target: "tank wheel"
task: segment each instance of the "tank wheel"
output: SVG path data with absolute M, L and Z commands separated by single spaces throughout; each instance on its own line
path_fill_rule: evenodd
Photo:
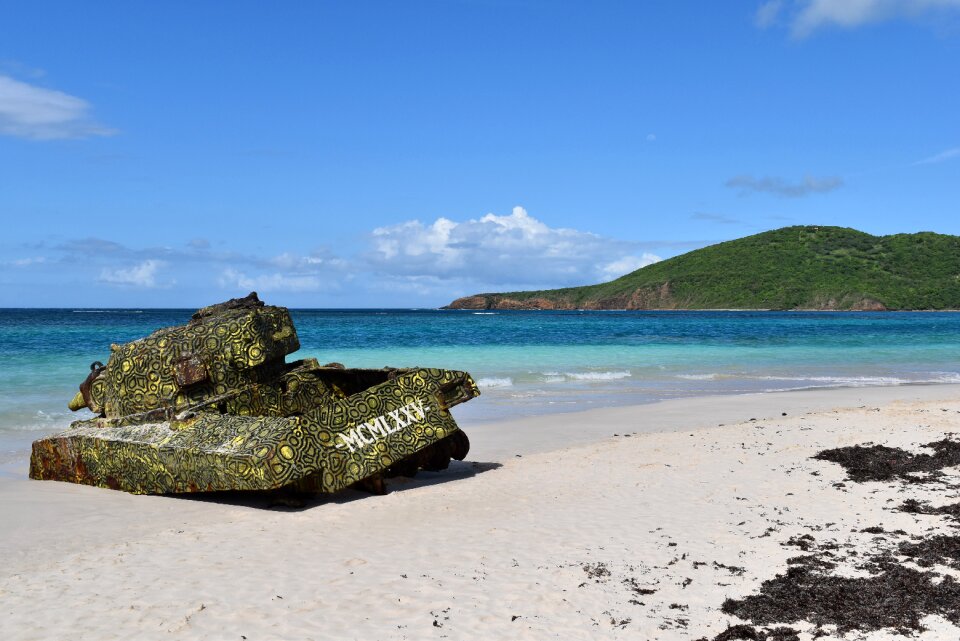
M 413 456 L 414 457 L 409 457 L 397 462 L 388 469 L 386 473 L 388 477 L 402 476 L 410 478 L 414 478 L 419 470 L 419 465 L 417 457 Z
M 448 437 L 450 445 L 450 457 L 460 461 L 464 460 L 469 452 L 470 446 L 469 438 L 464 431 L 459 429 Z
M 462 460 L 467 456 L 470 446 L 468 436 L 461 430 L 457 430 L 451 434 L 421 450 L 393 464 L 386 472 L 386 477 L 404 476 L 413 478 L 420 469 L 433 472 L 448 469 L 451 459 Z
M 357 482 L 350 486 L 355 489 L 367 492 L 376 495 L 385 495 L 387 491 L 383 476 L 380 474 L 375 474 L 375 475 L 368 477 Z
M 443 441 L 434 444 L 430 447 L 422 451 L 423 458 L 421 462 L 421 467 L 426 471 L 431 471 L 431 472 L 444 470 L 448 468 L 451 458 L 449 454 L 447 444 Z
M 451 459 L 463 460 L 469 452 L 470 443 L 466 434 L 462 430 L 458 430 L 421 452 L 421 466 L 424 470 L 433 471 L 447 470 Z

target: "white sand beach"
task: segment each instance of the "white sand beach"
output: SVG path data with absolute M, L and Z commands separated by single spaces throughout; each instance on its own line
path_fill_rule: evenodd
M 871 442 L 912 450 L 960 430 L 960 384 L 824 390 L 686 399 L 480 425 L 461 424 L 474 444 L 468 460 L 443 472 L 393 480 L 385 497 L 350 491 L 310 503 L 304 509 L 272 508 L 256 501 L 142 496 L 64 483 L 0 477 L 0 635 L 5 641 L 28 639 L 710 639 L 741 620 L 720 611 L 724 600 L 754 594 L 802 551 L 787 542 L 809 534 L 819 547 L 829 540 L 864 555 L 885 541 L 862 529 L 877 526 L 909 536 L 951 530 L 943 518 L 893 510 L 906 497 L 945 503 L 940 486 L 886 482 L 848 483 L 842 466 L 810 457 L 822 450 Z M 938 615 L 925 616 L 919 639 L 959 638 L 960 630 Z M 870 640 L 898 637 L 889 629 L 850 636 Z M 812 626 L 796 623 L 801 639 L 811 639 Z

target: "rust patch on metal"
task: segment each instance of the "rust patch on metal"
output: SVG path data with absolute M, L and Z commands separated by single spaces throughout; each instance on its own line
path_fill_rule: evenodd
M 177 384 L 181 388 L 197 384 L 208 380 L 209 376 L 206 368 L 202 361 L 194 354 L 185 354 L 174 363 L 174 377 Z

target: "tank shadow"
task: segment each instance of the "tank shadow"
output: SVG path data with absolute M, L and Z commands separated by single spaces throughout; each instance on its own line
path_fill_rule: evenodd
M 173 499 L 215 503 L 270 511 L 297 512 L 328 504 L 345 504 L 375 496 L 368 492 L 349 488 L 333 494 L 319 494 L 315 495 L 291 492 L 282 489 L 270 491 L 243 491 L 205 492 L 164 495 Z M 410 491 L 422 488 L 470 478 L 482 473 L 500 468 L 503 464 L 496 462 L 452 461 L 447 470 L 436 472 L 420 471 L 414 478 L 399 476 L 385 479 L 387 494 Z

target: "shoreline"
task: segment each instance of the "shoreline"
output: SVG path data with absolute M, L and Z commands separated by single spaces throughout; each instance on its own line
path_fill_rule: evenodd
M 652 414 L 649 418 L 667 429 L 638 428 L 635 433 L 651 433 L 689 428 L 700 429 L 746 421 L 752 418 L 773 418 L 783 412 L 790 414 L 824 411 L 850 405 L 852 400 L 838 401 L 842 397 L 864 403 L 881 402 L 885 399 L 904 401 L 919 401 L 939 398 L 941 388 L 945 397 L 955 393 L 960 398 L 960 383 L 908 383 L 892 385 L 809 387 L 801 389 L 690 396 L 639 403 L 593 407 L 581 410 L 557 410 L 524 415 L 510 419 L 481 417 L 464 421 L 458 417 L 468 406 L 454 410 L 454 417 L 471 439 L 470 459 L 493 457 L 498 463 L 517 455 L 539 453 L 593 442 L 628 430 L 620 425 L 635 413 Z M 30 461 L 29 443 L 48 434 L 33 436 L 23 432 L 21 442 L 29 439 L 26 449 L 7 452 L 0 464 L 0 484 L 5 480 L 26 480 Z M 711 407 L 711 419 L 687 421 L 685 412 Z M 580 428 L 574 431 L 566 427 L 567 421 L 576 421 Z
M 491 423 L 479 422 L 474 425 L 461 425 L 471 437 L 470 459 L 493 457 L 497 462 L 518 454 L 540 453 L 588 444 L 629 431 L 643 434 L 707 429 L 745 422 L 752 418 L 761 419 L 779 418 L 784 411 L 791 415 L 820 412 L 880 403 L 930 401 L 960 397 L 960 383 L 907 383 L 896 385 L 853 387 L 823 387 L 781 391 L 694 396 L 656 401 L 651 403 L 593 408 L 581 411 L 548 413 Z M 660 429 L 644 428 L 644 423 L 654 422 Z M 511 443 L 517 451 L 512 453 L 506 443 Z M 568 423 L 575 423 L 577 427 L 570 429 Z
M 932 486 L 849 482 L 841 466 L 810 458 L 824 449 L 873 442 L 912 450 L 960 430 L 960 384 L 926 384 L 697 397 L 484 424 L 461 424 L 474 443 L 467 460 L 441 472 L 388 481 L 389 494 L 377 497 L 350 490 L 311 502 L 303 509 L 272 508 L 251 495 L 140 496 L 74 484 L 0 478 L 0 551 L 8 572 L 0 576 L 3 630 L 6 639 L 120 639 L 155 631 L 153 638 L 558 639 L 711 639 L 740 620 L 720 611 L 725 599 L 751 596 L 801 552 L 792 541 L 814 540 L 825 549 L 874 550 L 883 536 L 860 533 L 878 525 L 923 537 L 930 530 L 952 532 L 934 517 L 893 510 L 906 497 L 925 499 Z M 919 639 L 956 637 L 960 629 L 931 614 Z M 865 639 L 897 638 L 881 630 Z M 801 641 L 814 638 L 801 624 Z
M 558 410 L 508 419 L 479 417 L 472 423 L 457 417 L 465 408 L 454 409 L 454 417 L 471 439 L 470 459 L 476 459 L 478 450 L 486 459 L 492 454 L 498 463 L 518 454 L 531 454 L 587 444 L 628 430 L 621 425 L 636 413 L 653 415 L 646 419 L 665 421 L 666 429 L 635 428 L 636 433 L 653 433 L 687 428 L 700 429 L 746 421 L 752 418 L 772 418 L 785 411 L 789 414 L 823 411 L 848 406 L 855 397 L 858 403 L 875 403 L 890 399 L 897 401 L 933 400 L 943 397 L 960 396 L 960 383 L 905 382 L 894 385 L 842 386 L 807 387 L 801 389 L 689 396 L 639 403 L 606 406 L 566 411 Z M 9 453 L 0 464 L 0 480 L 28 480 L 29 449 Z M 710 420 L 695 420 L 688 424 L 684 413 L 708 407 L 715 413 Z M 575 421 L 579 426 L 576 430 L 567 429 L 566 423 Z M 28 438 L 31 442 L 45 435 Z M 927 389 L 923 392 L 906 390 Z

